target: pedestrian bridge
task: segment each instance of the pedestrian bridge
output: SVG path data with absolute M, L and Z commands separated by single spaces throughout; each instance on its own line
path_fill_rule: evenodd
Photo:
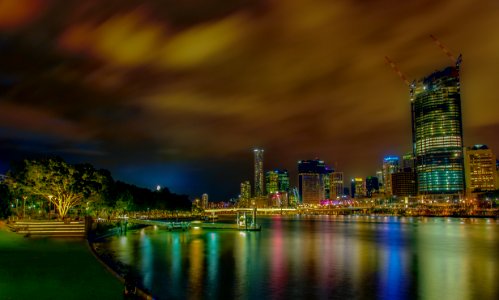
M 256 210 L 258 214 L 292 214 L 323 213 L 327 214 L 332 212 L 351 211 L 362 211 L 374 208 L 369 206 L 361 207 L 357 206 L 355 207 L 335 207 L 313 208 L 257 208 Z M 253 208 L 220 208 L 218 209 L 206 209 L 204 214 L 213 214 L 211 215 L 220 214 L 235 214 L 239 212 L 246 212 L 253 211 Z
M 261 226 L 255 223 L 249 224 L 243 223 L 245 224 L 236 223 L 232 224 L 224 223 L 214 223 L 197 221 L 187 222 L 172 222 L 155 220 L 141 219 L 134 219 L 132 218 L 127 220 L 129 223 L 145 225 L 156 226 L 161 228 L 165 228 L 169 230 L 181 230 L 183 231 L 193 229 L 222 229 L 229 230 L 252 231 L 261 231 Z

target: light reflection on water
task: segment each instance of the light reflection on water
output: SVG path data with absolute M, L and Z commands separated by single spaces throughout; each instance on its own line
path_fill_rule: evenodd
M 312 298 L 369 299 L 499 299 L 496 281 L 499 275 L 499 221 L 492 219 L 412 218 L 380 217 L 274 217 L 261 217 L 262 232 L 212 231 L 198 230 L 172 232 L 150 228 L 130 232 L 124 237 L 112 237 L 103 246 L 115 252 L 119 260 L 134 267 L 141 276 L 143 285 L 159 299 L 283 299 Z

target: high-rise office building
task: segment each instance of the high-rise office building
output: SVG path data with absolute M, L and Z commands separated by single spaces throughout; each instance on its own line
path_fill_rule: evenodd
M 265 181 L 265 185 L 267 194 L 271 194 L 275 193 L 279 191 L 278 186 L 278 175 L 276 171 L 268 171 L 267 173 L 266 171 Z
M 331 188 L 332 190 L 331 183 L 331 175 L 334 171 L 330 168 L 326 166 L 325 169 L 324 174 L 322 178 L 323 179 L 324 193 L 324 199 L 328 200 L 331 199 L 332 199 L 331 194 Z
M 416 179 L 416 175 L 410 168 L 406 168 L 403 170 L 399 170 L 398 172 L 391 174 L 392 191 L 393 195 L 398 197 L 407 196 L 417 196 Z
M 202 204 L 202 208 L 207 209 L 208 207 L 208 195 L 209 194 L 206 193 L 202 194 L 202 198 L 201 200 Z
M 326 167 L 324 161 L 316 159 L 317 160 L 303 160 L 298 162 L 299 193 L 302 204 L 314 205 L 318 205 L 321 201 L 325 199 L 325 190 L 324 181 L 323 177 L 327 174 L 326 171 Z
M 264 183 L 263 162 L 263 154 L 264 150 L 262 149 L 254 149 L 254 196 L 257 197 L 261 197 L 264 193 Z
M 267 194 L 271 194 L 277 192 L 289 192 L 289 175 L 287 170 L 272 170 L 274 171 L 270 171 L 266 172 L 266 190 Z
M 414 156 L 412 152 L 411 152 L 404 154 L 402 157 L 402 164 L 401 169 L 404 170 L 409 169 L 414 170 Z
M 385 192 L 384 187 L 383 175 L 383 171 L 382 170 L 378 170 L 377 172 L 376 170 L 376 176 L 378 179 L 379 191 L 380 193 L 384 193 Z
M 331 187 L 330 190 L 330 199 L 340 199 L 344 192 L 344 185 L 343 172 L 333 172 L 329 174 Z
M 398 171 L 399 167 L 399 157 L 397 156 L 386 156 L 383 160 L 383 176 L 384 190 L 386 195 L 392 195 L 391 173 L 392 174 Z
M 366 183 L 366 196 L 369 198 L 371 198 L 373 194 L 377 194 L 379 191 L 379 185 L 378 178 L 374 176 L 368 176 L 365 181 Z
M 468 147 L 464 149 L 464 162 L 466 186 L 466 190 L 468 195 L 475 192 L 488 191 L 494 190 L 498 188 L 497 183 L 496 158 L 492 151 L 485 145 L 476 145 L 472 147 Z
M 456 194 L 464 191 L 463 141 L 460 87 L 460 70 L 461 56 L 454 66 L 450 66 L 442 70 L 437 71 L 422 79 L 412 83 L 410 91 L 412 116 L 413 150 L 417 177 L 418 193 L 423 194 Z
M 289 175 L 287 170 L 276 170 L 278 177 L 278 190 L 281 192 L 288 192 L 288 194 L 290 190 Z
M 351 180 L 351 188 L 352 198 L 361 198 L 366 196 L 366 187 L 364 179 L 359 177 L 357 177 Z
M 240 188 L 240 193 L 239 206 L 242 207 L 249 207 L 251 195 L 251 186 L 250 181 L 245 181 L 241 183 Z

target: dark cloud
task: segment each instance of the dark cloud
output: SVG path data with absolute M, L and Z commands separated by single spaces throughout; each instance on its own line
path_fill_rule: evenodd
M 452 62 L 433 44 L 430 34 L 438 36 L 454 54 L 463 53 L 462 98 L 464 112 L 465 142 L 486 143 L 496 147 L 499 103 L 495 91 L 499 58 L 499 41 L 495 30 L 499 27 L 499 6 L 493 1 L 315 1 L 297 0 L 275 1 L 231 1 L 227 0 L 169 1 L 47 1 L 24 0 L 11 5 L 13 12 L 0 26 L 0 136 L 3 140 L 2 157 L 9 158 L 15 148 L 45 153 L 50 151 L 77 160 L 85 159 L 118 172 L 118 176 L 149 185 L 160 183 L 190 194 L 209 192 L 216 198 L 225 198 L 237 192 L 239 180 L 251 179 L 251 150 L 254 146 L 265 147 L 266 168 L 283 167 L 295 172 L 297 160 L 320 157 L 346 173 L 347 177 L 372 175 L 378 169 L 384 155 L 410 151 L 411 135 L 408 90 L 384 62 L 385 54 L 394 59 L 409 79 L 419 78 Z

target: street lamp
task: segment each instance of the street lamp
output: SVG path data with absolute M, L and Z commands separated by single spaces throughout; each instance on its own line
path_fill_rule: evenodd
M 27 196 L 24 195 L 22 196 L 23 200 L 23 221 L 25 218 L 25 205 Z
M 51 209 L 52 199 L 54 196 L 52 195 L 50 195 L 48 196 L 50 201 L 49 200 L 49 204 L 48 209 L 49 207 L 49 212 L 48 217 L 49 215 L 49 220 L 51 220 Z

